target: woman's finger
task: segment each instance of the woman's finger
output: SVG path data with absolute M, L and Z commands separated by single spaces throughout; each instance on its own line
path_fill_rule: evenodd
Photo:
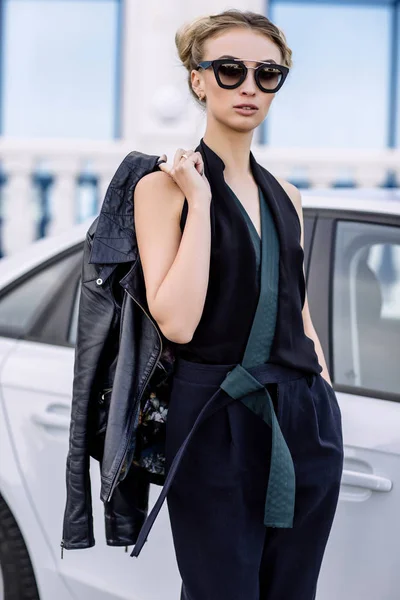
M 182 165 L 183 162 L 189 158 L 193 159 L 193 155 L 197 154 L 193 150 L 189 149 L 184 150 L 186 149 L 179 148 L 175 154 L 176 162 L 174 162 L 174 166 Z
M 190 160 L 200 175 L 203 175 L 204 171 L 204 165 L 202 156 L 200 152 L 188 151 L 186 151 L 187 157 L 186 161 L 187 160 L 191 159 Z
M 175 172 L 180 170 L 184 167 L 189 167 L 189 163 L 193 165 L 198 173 L 202 176 L 204 175 L 204 165 L 203 158 L 200 152 L 196 152 L 190 149 L 186 150 L 182 148 L 178 148 L 175 153 L 174 157 L 174 161 L 172 165 L 166 162 L 167 161 L 159 163 L 159 169 L 165 172 L 177 183 L 175 179 Z M 183 153 L 185 155 L 183 158 Z
M 159 158 L 157 162 L 157 166 L 159 166 L 161 163 L 166 162 L 167 162 L 167 156 L 166 154 L 162 154 Z
M 190 153 L 190 150 L 186 150 L 182 148 L 178 148 L 175 153 L 174 160 L 174 167 L 178 166 L 182 158 L 182 154 L 186 154 L 188 157 Z
M 204 165 L 203 158 L 200 152 L 195 152 L 194 154 L 196 158 L 195 167 L 201 176 L 202 175 L 204 174 Z
M 159 169 L 164 172 L 171 176 L 171 171 L 173 167 L 172 165 L 166 162 L 163 162 L 159 164 Z

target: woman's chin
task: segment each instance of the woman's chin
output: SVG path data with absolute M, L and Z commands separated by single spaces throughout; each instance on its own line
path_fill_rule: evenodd
M 228 127 L 236 131 L 244 133 L 252 131 L 260 124 L 260 121 L 255 119 L 246 119 L 246 122 L 234 120 L 236 121 L 232 121 L 227 124 Z

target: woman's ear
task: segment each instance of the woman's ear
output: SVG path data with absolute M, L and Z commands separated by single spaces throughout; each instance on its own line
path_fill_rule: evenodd
M 191 82 L 192 88 L 196 95 L 201 99 L 204 97 L 204 90 L 202 89 L 202 85 L 203 83 L 201 78 L 197 70 L 192 70 L 191 73 Z

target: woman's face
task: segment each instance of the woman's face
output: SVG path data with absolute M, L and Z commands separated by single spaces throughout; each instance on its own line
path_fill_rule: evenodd
M 218 85 L 212 68 L 192 70 L 192 86 L 197 93 L 201 92 L 206 96 L 207 116 L 213 118 L 222 124 L 237 131 L 250 131 L 254 129 L 265 119 L 275 94 L 262 92 L 255 82 L 253 69 L 249 69 L 245 81 L 238 87 L 234 89 L 224 89 Z M 217 37 L 213 37 L 206 41 L 202 60 L 213 60 L 224 57 L 225 55 L 241 59 L 252 59 L 244 62 L 247 67 L 257 67 L 259 61 L 274 60 L 277 64 L 282 64 L 282 58 L 280 50 L 267 36 L 253 30 L 238 27 L 234 27 L 225 31 Z M 257 106 L 258 110 L 247 114 L 241 114 L 233 107 L 245 103 L 250 103 Z

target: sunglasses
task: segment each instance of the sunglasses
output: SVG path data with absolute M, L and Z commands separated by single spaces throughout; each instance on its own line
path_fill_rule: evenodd
M 279 65 L 275 63 L 263 63 L 256 67 L 247 67 L 242 60 L 252 60 L 250 59 L 218 59 L 210 61 L 202 61 L 196 67 L 206 69 L 212 66 L 218 85 L 223 88 L 228 89 L 233 89 L 239 87 L 245 80 L 249 69 L 253 69 L 255 81 L 260 90 L 267 93 L 273 93 L 278 91 L 282 86 L 289 72 L 289 68 L 283 65 Z M 252 61 L 256 63 L 261 61 Z

